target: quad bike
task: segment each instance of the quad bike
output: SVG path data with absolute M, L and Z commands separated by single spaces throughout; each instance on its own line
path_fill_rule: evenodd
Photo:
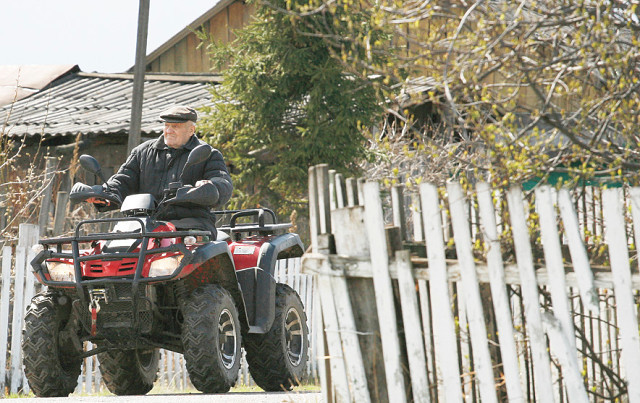
M 157 220 L 158 213 L 169 203 L 188 206 L 198 202 L 196 188 L 173 182 L 158 204 L 150 194 L 130 195 L 121 203 L 120 210 L 124 217 L 87 220 L 77 224 L 73 236 L 39 240 L 41 250 L 31 263 L 37 279 L 48 288 L 34 297 L 26 313 L 22 344 L 24 370 L 31 388 L 37 396 L 66 396 L 76 388 L 83 358 L 97 354 L 103 378 L 109 390 L 118 395 L 144 394 L 150 391 L 157 376 L 160 347 L 183 354 L 192 384 L 203 393 L 226 393 L 237 381 L 241 358 L 241 346 L 245 348 L 250 371 L 257 384 L 267 391 L 288 390 L 302 379 L 308 357 L 308 329 L 301 299 L 293 289 L 273 279 L 276 260 L 302 256 L 303 246 L 297 234 L 283 233 L 291 224 L 278 224 L 274 213 L 269 209 L 232 210 L 228 225 L 219 228 L 217 240 L 212 240 L 210 231 L 177 230 L 172 223 Z M 72 199 L 79 200 L 95 197 L 120 205 L 120 200 L 104 193 L 99 185 L 73 192 Z M 190 153 L 184 170 L 209 158 L 210 146 L 199 146 Z M 81 156 L 81 166 L 104 179 L 97 161 L 91 156 Z M 113 225 L 111 232 L 85 233 L 97 225 Z M 85 352 L 83 347 L 87 340 L 97 347 Z

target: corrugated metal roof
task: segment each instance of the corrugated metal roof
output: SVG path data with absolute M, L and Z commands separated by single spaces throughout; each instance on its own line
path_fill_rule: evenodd
M 55 82 L 48 88 L 18 102 L 0 108 L 0 126 L 5 134 L 11 137 L 33 136 L 37 135 L 54 136 L 75 135 L 79 133 L 92 134 L 127 133 L 130 125 L 133 81 L 133 74 L 107 74 L 78 72 L 68 74 Z M 141 129 L 143 137 L 160 135 L 163 126 L 158 117 L 161 112 L 173 104 L 185 104 L 197 108 L 204 105 L 211 105 L 211 96 L 208 90 L 209 83 L 220 83 L 220 76 L 199 74 L 149 74 L 145 76 L 144 99 Z
M 77 65 L 0 65 L 0 106 L 6 105 L 13 102 L 27 97 L 39 91 L 58 78 L 70 72 L 76 72 L 80 70 Z

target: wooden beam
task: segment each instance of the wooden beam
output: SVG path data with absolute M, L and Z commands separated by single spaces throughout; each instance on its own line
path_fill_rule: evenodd
M 512 401 L 524 401 L 524 395 L 521 387 L 514 327 L 511 320 L 512 316 L 505 280 L 504 268 L 496 222 L 495 208 L 492 200 L 491 189 L 487 183 L 478 183 L 476 187 L 479 210 L 483 236 L 487 246 L 487 267 L 491 290 L 492 299 L 498 332 L 503 367 L 508 398 Z
M 534 366 L 536 399 L 540 401 L 549 402 L 554 402 L 552 383 L 550 358 L 547 350 L 546 339 L 543 327 L 539 303 L 540 298 L 531 248 L 527 223 L 524 208 L 524 198 L 519 187 L 514 186 L 508 191 L 507 196 L 517 262 L 522 283 L 521 287 L 523 302 Z
M 383 355 L 385 363 L 385 371 L 389 401 L 400 402 L 407 401 L 406 392 L 401 364 L 401 355 L 399 341 L 397 336 L 398 330 L 391 279 L 389 273 L 389 257 L 387 253 L 386 240 L 379 184 L 375 182 L 367 182 L 362 187 L 362 191 L 365 208 L 365 223 L 369 240 L 371 260 L 377 262 L 373 267 L 373 280 L 376 298 L 376 305 L 381 329 L 386 329 L 381 334 Z
M 139 5 L 138 28 L 137 33 L 136 52 L 136 56 L 134 68 L 134 76 L 132 100 L 131 113 L 131 119 L 129 131 L 128 145 L 127 149 L 129 153 L 140 143 L 140 135 L 143 103 L 144 81 L 146 66 L 146 52 L 148 28 L 149 10 L 150 0 L 140 0 Z
M 623 198 L 622 189 L 617 188 L 603 190 L 603 210 L 606 228 L 605 239 L 608 245 L 614 284 L 614 290 L 617 309 L 616 308 L 617 321 L 620 331 L 622 354 L 624 358 L 622 362 L 625 370 L 629 392 L 629 401 L 640 401 L 640 344 L 638 330 L 637 310 L 631 284 L 631 274 L 626 233 L 626 227 L 623 206 Z

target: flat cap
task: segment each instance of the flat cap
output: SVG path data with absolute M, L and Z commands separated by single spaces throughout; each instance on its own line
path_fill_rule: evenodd
M 161 113 L 159 117 L 165 122 L 172 123 L 181 123 L 189 121 L 197 122 L 197 113 L 193 108 L 181 105 L 177 105 L 173 106 Z

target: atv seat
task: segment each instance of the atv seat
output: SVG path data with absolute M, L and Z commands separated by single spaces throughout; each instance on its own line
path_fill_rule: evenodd
M 218 229 L 217 233 L 217 237 L 216 240 L 219 241 L 226 241 L 230 239 L 230 235 L 226 232 L 219 229 Z

